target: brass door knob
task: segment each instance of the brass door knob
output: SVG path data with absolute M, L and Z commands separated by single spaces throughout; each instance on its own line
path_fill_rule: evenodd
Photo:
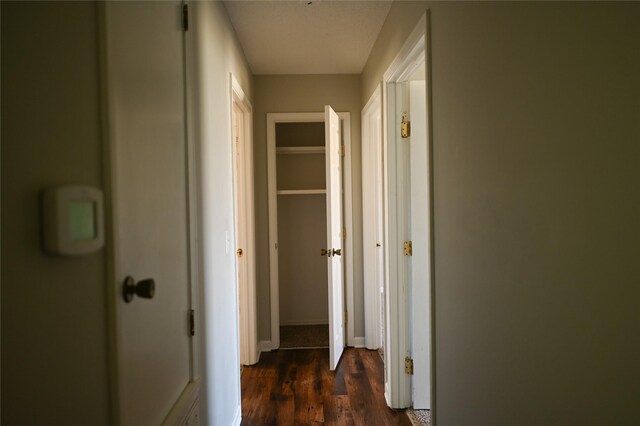
M 237 255 L 238 257 L 242 257 L 243 255 L 243 249 L 239 248 L 238 250 L 237 248 Z
M 322 248 L 324 249 L 321 249 L 321 256 L 325 256 L 325 255 L 330 257 L 331 255 L 331 250 L 326 249 Z
M 333 249 L 333 253 L 334 257 L 336 255 L 341 256 L 341 249 Z

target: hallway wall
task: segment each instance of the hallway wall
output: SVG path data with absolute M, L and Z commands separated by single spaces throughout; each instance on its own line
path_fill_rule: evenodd
M 360 75 L 255 75 L 254 80 L 254 158 L 255 170 L 257 277 L 258 315 L 258 341 L 270 340 L 269 237 L 267 175 L 266 132 L 266 114 L 280 112 L 324 112 L 324 105 L 329 104 L 337 111 L 351 112 L 351 139 L 353 212 L 354 270 L 354 299 L 355 309 L 354 328 L 356 337 L 364 336 L 364 301 L 362 258 L 362 218 L 360 134 L 361 88 Z
M 200 399 L 206 401 L 207 412 L 202 417 L 210 425 L 232 425 L 240 414 L 240 391 L 237 295 L 235 259 L 232 151 L 230 73 L 234 74 L 250 101 L 253 97 L 251 72 L 222 2 L 198 2 L 193 4 L 196 18 L 192 30 L 196 40 L 196 57 L 194 83 L 196 87 L 196 138 L 199 142 L 197 157 L 199 161 L 199 173 L 202 206 L 200 230 L 202 248 L 200 300 L 201 338 L 203 342 L 201 356 L 206 392 Z M 230 239 L 230 248 L 226 249 L 227 234 Z
M 2 99 L 2 368 L 2 424 L 105 425 L 110 423 L 109 414 L 106 291 L 106 265 L 104 249 L 85 256 L 63 257 L 46 254 L 41 250 L 39 193 L 44 187 L 69 184 L 82 184 L 103 188 L 101 130 L 99 100 L 97 7 L 95 3 L 13 2 L 2 1 L 1 5 Z
M 363 72 L 362 106 L 366 102 L 410 31 L 427 8 L 431 10 L 434 193 L 435 201 L 435 416 L 439 425 L 491 424 L 495 425 L 640 424 L 637 397 L 640 393 L 640 329 L 638 247 L 640 239 L 640 119 L 640 26 L 640 3 L 442 3 L 397 1 L 393 4 Z

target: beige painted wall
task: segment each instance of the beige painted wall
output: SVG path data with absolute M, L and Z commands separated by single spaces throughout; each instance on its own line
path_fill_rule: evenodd
M 40 247 L 39 190 L 52 185 L 81 184 L 103 188 L 99 100 L 96 5 L 92 3 L 22 3 L 2 2 L 2 342 L 2 424 L 105 425 L 109 423 L 105 257 L 104 250 L 85 256 L 59 257 L 44 254 Z
M 402 43 L 426 8 L 431 8 L 434 184 L 435 198 L 435 310 L 436 416 L 439 425 L 491 424 L 495 425 L 640 424 L 637 399 L 640 394 L 640 297 L 638 255 L 640 236 L 640 120 L 640 45 L 640 4 L 564 3 L 451 3 L 395 2 L 363 72 L 363 105 Z
M 314 75 L 294 76 L 272 75 L 255 75 L 254 80 L 254 148 L 256 208 L 257 256 L 258 332 L 258 340 L 270 340 L 269 250 L 268 239 L 268 211 L 266 141 L 266 114 L 272 112 L 323 112 L 325 104 L 331 104 L 336 111 L 351 111 L 352 174 L 353 192 L 354 284 L 355 313 L 354 324 L 356 337 L 364 335 L 364 321 L 362 265 L 361 174 L 360 127 L 361 97 L 360 75 Z
M 195 84 L 196 102 L 196 138 L 198 145 L 199 174 L 202 206 L 199 228 L 202 246 L 201 259 L 201 279 L 199 312 L 202 348 L 201 357 L 205 382 L 205 388 L 200 400 L 206 410 L 201 417 L 207 424 L 224 425 L 234 424 L 234 418 L 240 409 L 240 387 L 238 342 L 236 273 L 235 266 L 233 192 L 230 80 L 230 72 L 235 76 L 248 98 L 252 99 L 252 76 L 239 43 L 222 2 L 192 2 L 195 17 L 192 29 L 196 42 L 194 75 L 192 80 Z M 226 235 L 231 238 L 229 250 L 226 250 Z

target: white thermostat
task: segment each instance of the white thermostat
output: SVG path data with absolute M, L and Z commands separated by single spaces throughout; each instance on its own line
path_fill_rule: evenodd
M 43 190 L 43 224 L 44 250 L 50 253 L 64 255 L 81 255 L 91 253 L 101 248 L 104 244 L 104 230 L 103 195 L 102 191 L 96 188 L 85 186 L 60 186 Z

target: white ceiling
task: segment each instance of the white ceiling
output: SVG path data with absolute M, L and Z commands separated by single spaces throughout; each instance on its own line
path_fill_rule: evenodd
M 360 74 L 391 6 L 391 0 L 348 1 L 312 0 L 262 1 L 246 1 L 237 0 L 223 2 L 241 43 L 253 74 Z

